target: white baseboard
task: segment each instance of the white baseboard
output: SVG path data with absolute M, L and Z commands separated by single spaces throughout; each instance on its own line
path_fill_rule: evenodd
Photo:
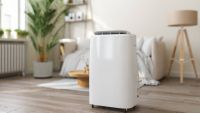
M 195 72 L 184 72 L 184 78 L 196 78 L 196 77 L 194 73 Z M 171 72 L 171 76 L 174 77 L 180 77 L 180 75 L 178 71 L 176 72 Z M 200 76 L 199 75 L 199 77 L 200 77 Z
M 25 75 L 33 75 L 33 70 L 29 70 L 25 72 Z M 56 68 L 54 68 L 53 71 L 53 73 L 59 73 L 60 71 L 60 69 Z

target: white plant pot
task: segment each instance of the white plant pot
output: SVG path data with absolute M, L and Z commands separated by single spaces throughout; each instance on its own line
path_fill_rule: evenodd
M 34 67 L 34 73 L 33 74 L 35 78 L 48 78 L 52 77 L 53 73 L 53 65 L 52 61 L 44 62 L 39 62 L 35 61 L 34 64 L 33 69 Z
M 17 35 L 17 39 L 26 39 L 26 36 L 21 36 Z
M 10 39 L 11 37 L 11 32 L 5 32 L 6 37 L 5 35 L 5 37 Z

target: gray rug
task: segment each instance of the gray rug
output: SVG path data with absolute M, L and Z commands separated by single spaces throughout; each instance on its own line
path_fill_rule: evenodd
M 89 90 L 89 88 L 83 88 L 77 85 L 77 83 L 76 79 L 66 78 L 64 79 L 55 81 L 48 83 L 40 84 L 36 86 L 41 87 L 56 89 L 62 89 L 71 90 L 80 91 L 84 91 L 88 92 Z M 140 81 L 139 84 L 138 88 L 141 88 L 143 85 Z
M 55 81 L 48 83 L 40 84 L 36 86 L 41 87 L 56 89 L 65 89 L 69 90 L 82 91 L 87 91 L 88 93 L 89 89 L 87 88 L 83 88 L 78 86 L 77 83 L 76 79 L 71 79 L 67 78 L 69 79 L 64 79 L 56 81 Z

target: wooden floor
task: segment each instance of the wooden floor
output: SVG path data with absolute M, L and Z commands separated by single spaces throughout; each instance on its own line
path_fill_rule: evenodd
M 12 78 L 0 79 L 0 113 L 122 113 L 122 110 L 116 109 L 106 108 L 100 107 L 92 109 L 88 102 L 88 92 L 82 92 L 63 90 L 59 90 L 43 88 L 36 87 L 37 84 L 49 82 L 62 79 L 63 78 L 57 78 L 45 79 L 39 80 L 41 79 L 35 79 L 31 77 L 10 77 Z M 185 84 L 180 85 L 178 79 L 174 78 L 170 78 L 162 81 L 161 85 L 156 87 L 148 87 L 146 86 L 140 89 L 139 94 L 140 94 L 139 103 L 137 107 L 129 113 L 200 113 L 200 81 L 189 79 L 185 80 Z

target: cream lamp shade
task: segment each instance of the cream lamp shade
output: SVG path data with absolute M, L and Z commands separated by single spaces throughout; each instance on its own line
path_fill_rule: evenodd
M 189 26 L 194 26 L 198 24 L 198 12 L 194 10 L 179 10 L 177 11 L 172 12 L 169 14 L 168 25 L 168 26 L 177 27 L 182 26 L 180 27 Z

